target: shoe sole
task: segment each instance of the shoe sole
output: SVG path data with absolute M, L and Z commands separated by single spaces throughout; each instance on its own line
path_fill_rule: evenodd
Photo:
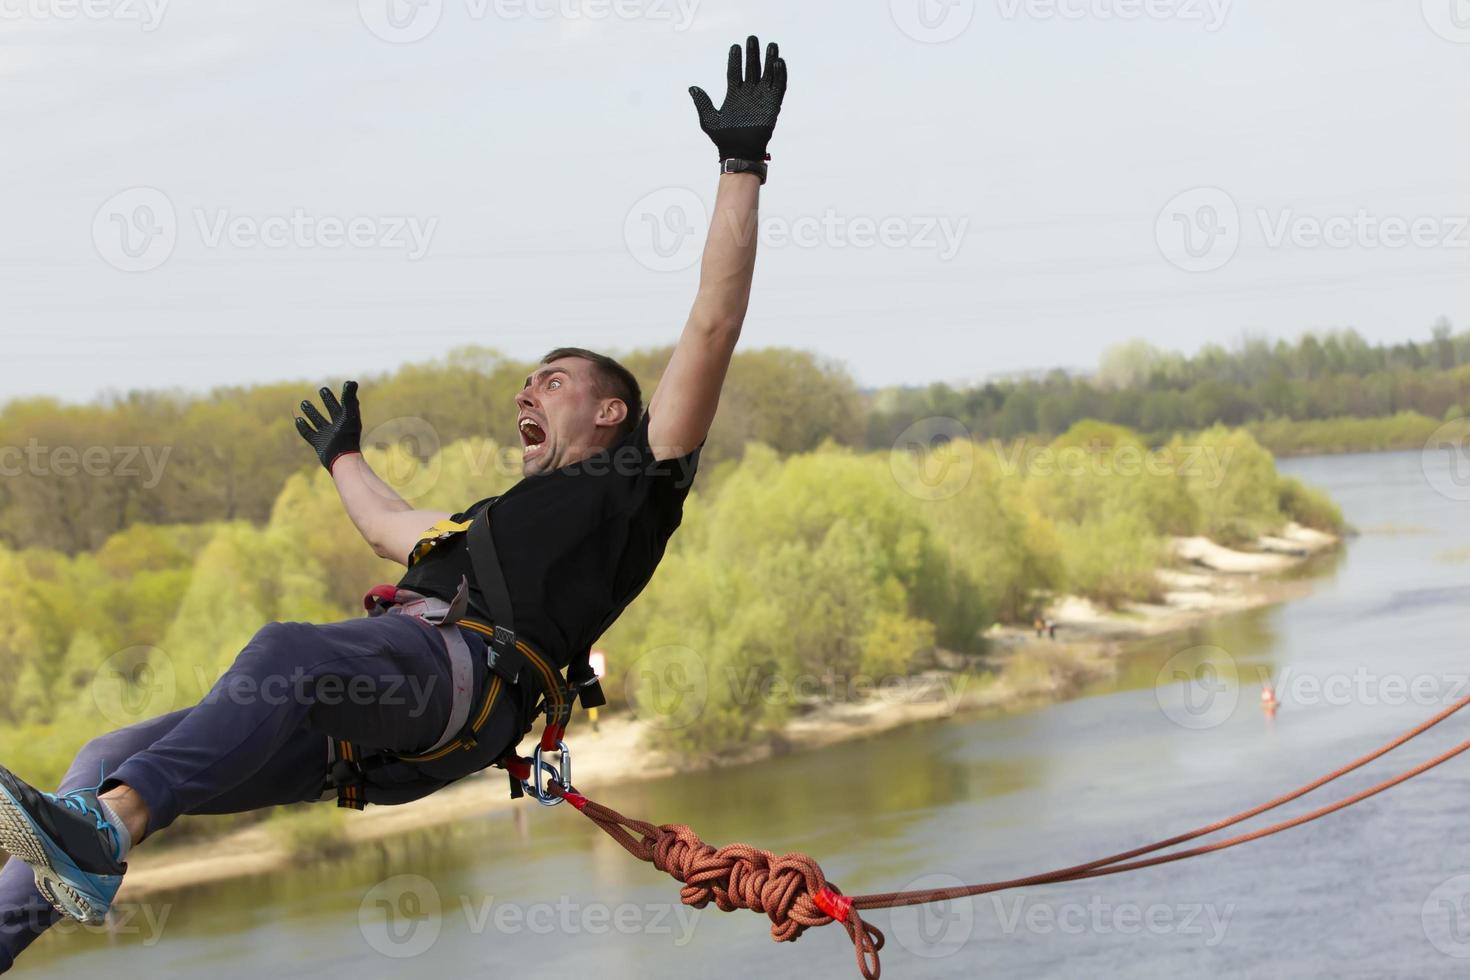
M 4 787 L 0 785 L 0 849 L 32 866 L 37 887 L 44 898 L 61 914 L 85 924 L 100 924 L 105 920 L 107 909 L 97 909 L 93 902 L 68 883 L 51 861 L 46 843 L 25 811 L 11 796 Z

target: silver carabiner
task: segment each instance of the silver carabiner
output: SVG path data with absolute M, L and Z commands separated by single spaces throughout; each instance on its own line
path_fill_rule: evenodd
M 548 792 L 546 780 L 547 776 L 559 782 L 564 791 L 572 791 L 571 774 L 571 759 L 569 749 L 564 741 L 558 741 L 556 750 L 560 756 L 560 769 L 543 759 L 543 748 L 538 743 L 532 758 L 532 781 L 523 781 L 523 787 L 527 793 L 544 806 L 554 806 L 564 801 L 563 797 Z

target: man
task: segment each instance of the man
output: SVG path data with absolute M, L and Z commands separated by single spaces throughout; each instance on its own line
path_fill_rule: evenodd
M 361 424 L 354 382 L 345 384 L 341 401 L 322 389 L 326 417 L 305 401 L 296 424 L 328 469 L 351 520 L 376 552 L 409 568 L 398 587 L 373 590 L 370 609 L 383 614 L 334 624 L 272 623 L 261 629 L 201 703 L 94 739 L 80 752 L 56 794 L 39 792 L 0 766 L 0 844 L 12 857 L 0 873 L 0 970 L 63 913 L 86 923 L 103 920 L 123 879 L 128 851 L 184 814 L 225 813 L 336 796 L 346 806 L 414 800 L 508 756 L 530 725 L 538 699 L 558 722 L 571 689 L 559 672 L 582 666 L 593 642 L 647 583 L 675 531 L 747 308 L 754 267 L 758 195 L 766 175 L 766 151 L 785 93 L 787 68 L 771 43 L 762 68 L 757 39 L 730 50 L 727 95 L 719 111 L 700 88 L 690 89 L 702 127 L 719 149 L 721 175 L 693 310 L 645 412 L 636 379 L 615 361 L 581 348 L 560 348 L 547 355 L 515 398 L 523 450 L 523 479 L 502 496 L 453 515 L 415 510 L 374 474 L 359 451 Z

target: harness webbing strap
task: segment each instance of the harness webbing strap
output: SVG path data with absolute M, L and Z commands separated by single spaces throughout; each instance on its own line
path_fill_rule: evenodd
M 489 667 L 512 683 L 517 683 L 524 660 L 518 654 L 513 608 L 508 587 L 490 529 L 490 513 L 498 497 L 490 500 L 482 512 L 471 524 L 467 534 L 467 545 L 476 579 L 495 628 L 489 635 Z
M 358 747 L 349 741 L 333 738 L 329 739 L 329 748 L 334 748 L 335 760 L 332 764 L 329 784 L 337 790 L 337 806 L 362 811 L 366 802 L 363 792 L 368 772 L 396 762 L 413 763 L 430 762 L 476 745 L 474 737 L 486 723 L 504 687 L 503 679 L 492 674 L 485 697 L 475 717 L 457 738 L 447 744 L 419 755 L 400 755 L 380 752 L 363 758 Z

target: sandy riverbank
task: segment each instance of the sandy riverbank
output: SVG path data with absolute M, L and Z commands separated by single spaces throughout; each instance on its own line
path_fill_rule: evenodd
M 808 750 L 970 710 L 1005 709 L 1065 697 L 1090 681 L 1106 675 L 1124 641 L 1183 629 L 1215 616 L 1281 601 L 1308 590 L 1310 583 L 1282 581 L 1277 575 L 1340 543 L 1335 537 L 1292 524 L 1278 535 L 1260 539 L 1255 551 L 1234 551 L 1202 538 L 1178 538 L 1171 543 L 1175 566 L 1159 570 L 1162 602 L 1133 604 L 1113 612 L 1078 597 L 1062 597 L 1049 605 L 1045 615 L 1057 625 L 1057 639 L 1037 639 L 1029 628 L 995 627 L 988 634 L 994 652 L 978 670 L 970 658 L 938 654 L 933 668 L 858 703 L 819 706 L 786 725 L 779 745 L 767 744 L 724 762 L 750 762 L 778 751 Z M 209 840 L 134 854 L 120 897 L 125 902 L 158 891 L 288 869 L 301 861 L 286 843 L 279 821 L 268 821 Z M 503 772 L 493 769 L 411 804 L 343 814 L 340 839 L 351 846 L 531 803 L 508 800 Z M 608 785 L 671 776 L 676 766 L 647 751 L 647 726 L 626 714 L 603 719 L 599 733 L 580 723 L 572 733 L 576 787 L 592 796 Z

